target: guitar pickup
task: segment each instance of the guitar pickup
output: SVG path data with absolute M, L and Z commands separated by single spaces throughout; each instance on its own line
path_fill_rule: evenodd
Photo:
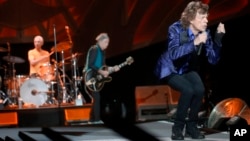
M 86 85 L 92 85 L 96 83 L 96 80 L 93 78 L 91 79 L 86 82 Z

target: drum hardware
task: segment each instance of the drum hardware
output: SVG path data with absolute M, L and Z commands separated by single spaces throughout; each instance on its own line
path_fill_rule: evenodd
M 61 60 L 62 64 L 62 77 L 61 75 L 62 79 L 62 84 L 61 82 L 62 90 L 62 96 L 63 100 L 62 98 L 64 104 L 65 102 L 66 104 L 67 99 L 66 101 L 67 93 L 65 84 L 66 82 L 66 78 L 64 77 L 66 77 L 65 73 L 66 75 L 65 71 L 65 67 L 64 62 L 65 64 L 64 57 L 64 52 L 62 49 L 61 54 L 62 62 Z
M 52 93 L 48 95 L 48 97 L 46 102 L 47 104 L 51 104 L 58 105 L 58 101 L 56 99 L 54 94 L 55 94 L 54 84 L 58 83 L 54 81 L 50 81 L 49 84 L 51 86 L 49 86 Z
M 64 58 L 64 51 L 70 49 L 72 49 L 72 45 L 73 45 L 70 34 L 69 33 L 69 27 L 67 26 L 65 26 L 65 30 L 66 30 L 69 41 L 65 42 L 61 42 L 56 45 L 56 35 L 55 28 L 54 28 L 55 46 L 52 47 L 51 50 L 52 51 L 61 53 L 61 57 L 62 59 L 60 63 L 57 62 L 59 62 L 56 55 L 56 60 L 52 60 L 56 65 L 56 73 L 55 78 L 56 76 L 56 81 L 59 85 L 58 90 L 59 94 L 57 95 L 62 98 L 62 102 L 64 103 L 72 99 L 71 92 L 68 93 L 67 91 L 66 82 L 66 77 L 69 79 L 70 83 L 70 85 L 74 85 L 71 87 L 73 87 L 75 94 L 73 95 L 76 95 L 78 93 L 77 82 L 79 83 L 79 81 L 74 79 L 74 83 L 68 78 L 65 72 L 65 64 L 68 64 L 64 61 L 72 59 L 70 60 L 72 60 L 71 64 L 72 63 L 74 67 L 73 69 L 74 75 L 73 73 L 75 79 L 76 77 L 76 63 L 75 58 L 80 55 L 83 55 L 80 53 L 72 54 L 72 56 L 70 57 Z M 59 70 L 62 72 L 62 75 L 60 75 Z M 59 97 L 58 99 L 60 99 Z M 72 53 L 72 50 L 71 51 Z M 56 54 L 57 56 L 57 53 Z
M 25 61 L 25 60 L 19 57 L 15 56 L 4 56 L 3 59 L 4 60 L 11 63 L 24 63 Z
M 56 92 L 52 91 L 38 91 L 34 89 L 31 91 L 32 96 L 33 95 L 35 95 L 43 93 L 52 94 Z
M 64 42 L 62 43 L 60 43 L 56 46 L 52 48 L 51 47 L 51 51 L 58 52 L 60 51 L 61 52 L 61 56 L 62 60 L 60 63 L 60 65 L 57 60 L 52 59 L 52 62 L 54 62 L 56 67 L 56 76 L 55 76 L 58 83 L 59 85 L 60 83 L 60 89 L 58 89 L 59 95 L 57 96 L 61 97 L 57 99 L 63 100 L 60 102 L 66 103 L 67 101 L 67 92 L 65 84 L 66 83 L 65 76 L 66 78 L 65 68 L 64 51 L 66 49 L 72 48 L 71 47 L 68 43 Z M 62 75 L 60 75 L 59 70 L 61 66 Z M 59 91 L 60 90 L 62 91 Z
M 59 73 L 58 69 L 59 67 L 57 61 L 58 63 L 58 55 L 59 54 L 55 53 L 55 60 L 56 58 L 55 63 L 56 61 L 55 66 L 55 76 L 56 82 L 58 85 L 57 90 L 58 96 L 57 96 L 59 106 L 61 104 L 61 100 L 59 99 L 60 93 L 59 95 L 60 91 L 60 87 L 58 86 L 62 85 L 61 82 L 60 74 Z M 54 41 L 54 45 L 51 49 L 51 51 L 56 52 L 62 51 L 64 49 L 61 49 L 65 46 L 61 44 L 60 45 L 58 44 L 57 46 L 56 33 L 56 27 L 57 26 L 53 25 Z M 52 83 L 51 85 L 53 85 Z
M 74 54 L 73 55 L 68 57 L 64 59 L 65 61 L 70 60 L 77 59 L 75 58 L 79 56 L 83 54 L 81 53 L 76 53 Z
M 78 96 L 80 93 L 80 91 L 78 89 L 77 84 L 80 82 L 76 80 L 77 76 L 77 57 L 83 54 L 81 53 L 75 53 L 73 54 L 70 55 L 72 56 L 65 58 L 64 57 L 64 61 L 70 60 L 71 58 L 72 73 L 73 83 L 71 79 L 70 82 L 70 83 L 72 87 L 74 96 L 71 96 L 71 98 L 76 104 L 76 100 Z M 71 47 L 73 46 L 73 44 L 69 30 L 69 27 L 67 26 L 65 26 L 65 28 L 69 41 L 70 42 L 68 42 Z M 72 53 L 72 49 L 71 52 Z
M 83 79 L 82 78 L 78 76 L 77 75 L 77 69 L 78 67 L 77 63 L 78 65 L 77 60 L 78 62 L 77 57 L 79 53 L 76 53 L 72 55 L 71 60 L 72 64 L 72 68 L 73 72 L 72 73 L 73 82 L 74 94 L 76 100 L 78 96 L 83 94 L 80 93 L 80 91 L 78 87 L 79 82 Z M 85 99 L 83 98 L 82 98 L 84 103 L 86 103 Z
M 65 65 L 71 64 L 68 62 L 63 62 L 65 63 L 59 62 L 58 65 L 60 67 L 62 67 L 63 63 Z
M 2 102 L 4 105 L 11 104 L 13 103 L 10 99 L 8 95 L 6 94 L 1 90 L 0 91 L 0 98 L 4 101 Z
M 4 82 L 7 83 L 7 94 L 15 99 L 19 96 L 19 93 L 16 80 L 16 76 L 15 63 L 24 63 L 25 61 L 25 60 L 19 57 L 15 56 L 11 56 L 11 48 L 9 42 L 7 42 L 8 50 L 7 48 L 8 54 L 8 55 L 3 57 L 3 61 L 4 60 L 8 62 L 8 68 L 6 69 L 5 76 L 6 78 L 4 79 L 8 82 Z M 8 71 L 11 70 L 11 72 L 8 72 L 8 78 L 7 75 L 7 71 Z M 14 88 L 9 88 L 12 87 L 12 86 L 9 85 L 13 85 L 13 87 Z M 12 83 L 13 81 L 13 84 Z
M 8 77 L 6 84 L 7 82 L 7 92 L 10 97 L 17 98 L 18 96 L 18 90 L 16 81 L 16 77 L 15 73 L 16 75 L 15 64 L 14 62 L 10 63 L 12 64 L 12 77 L 11 75 L 9 79 Z M 13 81 L 13 85 L 12 83 Z
M 11 53 L 11 48 L 9 42 L 7 42 L 8 50 L 7 48 L 8 54 L 8 55 L 3 57 L 3 61 L 4 60 L 11 63 L 24 63 L 25 61 L 25 60 L 19 57 L 15 56 L 11 56 L 11 55 L 10 51 Z
M 67 88 L 66 85 L 66 77 L 71 83 L 71 81 L 67 75 L 66 74 L 63 66 L 65 65 L 62 65 L 62 67 L 59 67 L 58 63 L 59 64 L 56 60 L 52 59 L 52 61 L 55 65 L 56 66 L 55 69 L 57 73 L 58 71 L 58 75 L 56 77 L 57 82 L 54 82 L 59 84 L 58 87 L 59 88 L 58 91 L 59 92 L 58 96 L 58 100 L 62 100 L 63 103 L 69 102 L 71 98 L 69 94 L 70 93 Z M 60 71 L 63 74 L 61 75 L 60 76 Z M 62 64 L 64 64 L 63 61 L 62 62 L 61 60 Z

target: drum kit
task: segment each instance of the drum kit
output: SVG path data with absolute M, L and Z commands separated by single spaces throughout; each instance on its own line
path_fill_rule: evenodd
M 40 69 L 38 74 L 29 76 L 30 75 L 16 75 L 15 64 L 18 63 L 23 63 L 26 61 L 19 57 L 10 55 L 10 49 L 7 49 L 0 47 L 0 52 L 9 52 L 7 56 L 2 57 L 3 60 L 7 62 L 10 69 L 7 69 L 7 67 L 0 67 L 4 69 L 4 82 L 5 92 L 1 91 L 1 86 L 0 89 L 0 99 L 9 104 L 14 105 L 18 105 L 18 100 L 22 99 L 23 103 L 31 104 L 36 107 L 53 104 L 54 105 L 65 103 L 70 103 L 74 101 L 80 93 L 78 86 L 82 79 L 77 72 L 77 61 L 79 56 L 83 54 L 79 53 L 73 53 L 70 57 L 64 58 L 64 51 L 71 48 L 71 45 L 66 42 L 63 42 L 54 47 L 51 48 L 51 52 L 61 53 L 61 61 L 57 61 L 54 59 L 52 59 L 52 63 L 48 63 L 40 65 Z M 70 63 L 72 67 L 72 81 L 65 72 L 65 65 Z M 0 82 L 2 86 L 2 82 L 0 78 Z

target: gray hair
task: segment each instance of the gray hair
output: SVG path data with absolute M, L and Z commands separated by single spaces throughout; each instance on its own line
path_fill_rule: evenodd
M 101 41 L 105 39 L 109 39 L 109 37 L 107 33 L 101 33 L 96 37 L 96 41 Z

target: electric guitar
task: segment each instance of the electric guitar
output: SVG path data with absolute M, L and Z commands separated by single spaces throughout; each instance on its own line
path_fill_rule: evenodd
M 86 71 L 84 75 L 85 87 L 86 85 L 87 89 L 93 92 L 97 92 L 101 90 L 106 82 L 110 82 L 112 80 L 112 76 L 104 77 L 102 75 L 95 72 L 91 69 L 90 69 Z M 133 64 L 134 60 L 131 56 L 127 58 L 126 61 L 118 65 L 119 68 L 121 68 L 127 65 Z M 108 70 L 109 71 L 109 75 L 110 74 L 114 72 L 114 70 Z M 107 71 L 107 69 L 108 68 L 103 66 L 101 69 L 105 70 L 106 69 Z

